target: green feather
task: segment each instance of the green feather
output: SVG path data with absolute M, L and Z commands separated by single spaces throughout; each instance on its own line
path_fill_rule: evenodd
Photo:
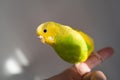
M 81 35 L 77 32 L 71 29 L 65 29 L 64 31 L 64 35 L 61 33 L 57 35 L 56 36 L 56 45 L 55 43 L 53 47 L 60 57 L 64 60 L 71 63 L 76 63 L 85 61 L 87 59 L 88 55 L 88 53 L 87 55 L 88 51 L 86 43 Z

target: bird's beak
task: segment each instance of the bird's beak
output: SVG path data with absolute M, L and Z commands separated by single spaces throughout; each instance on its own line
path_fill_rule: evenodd
M 40 42 L 45 43 L 45 41 L 44 37 L 40 35 L 40 36 L 37 37 L 42 41 Z

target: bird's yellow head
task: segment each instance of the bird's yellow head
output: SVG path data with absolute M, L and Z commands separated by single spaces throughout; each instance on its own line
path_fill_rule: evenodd
M 58 32 L 58 26 L 57 28 L 58 24 L 54 22 L 46 22 L 38 26 L 38 29 L 37 27 L 36 32 L 39 39 L 40 37 L 40 39 L 42 43 L 46 43 L 50 45 L 53 45 L 55 42 L 55 37 Z

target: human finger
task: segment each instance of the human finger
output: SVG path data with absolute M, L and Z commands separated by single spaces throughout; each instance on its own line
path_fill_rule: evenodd
M 107 80 L 106 76 L 105 75 L 102 71 L 95 71 L 87 73 L 85 76 L 84 75 L 82 80 Z
M 89 67 L 91 69 L 95 67 L 105 60 L 106 59 L 110 57 L 111 55 L 112 57 L 113 52 L 113 48 L 109 47 L 105 47 L 107 48 L 104 48 L 100 50 L 96 53 L 90 56 L 86 62 L 85 62 Z

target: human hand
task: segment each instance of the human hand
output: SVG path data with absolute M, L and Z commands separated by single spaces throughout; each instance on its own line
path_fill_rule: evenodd
M 107 47 L 102 49 L 96 53 L 91 55 L 86 62 L 75 64 L 73 66 L 59 74 L 52 77 L 46 80 L 107 80 L 106 76 L 105 75 L 102 71 L 95 71 L 91 72 L 91 70 L 102 62 L 106 59 L 110 57 L 113 53 L 113 49 L 111 47 Z

